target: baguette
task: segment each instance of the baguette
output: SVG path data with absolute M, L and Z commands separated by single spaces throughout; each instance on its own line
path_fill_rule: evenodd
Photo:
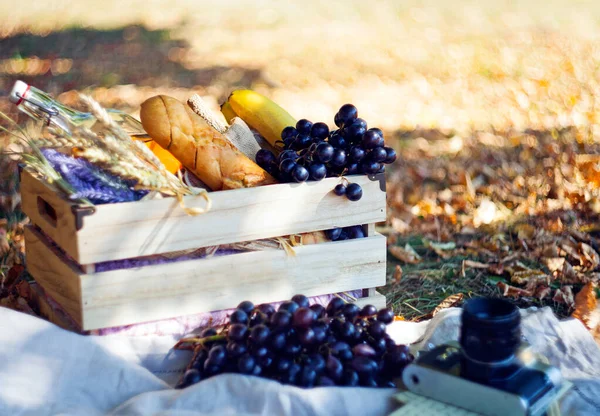
M 188 106 L 174 98 L 162 94 L 148 99 L 141 106 L 140 118 L 144 129 L 156 143 L 173 154 L 187 169 L 193 173 L 213 191 L 258 186 L 276 183 L 275 179 L 232 145 L 225 136 L 208 125 L 204 119 L 193 112 Z

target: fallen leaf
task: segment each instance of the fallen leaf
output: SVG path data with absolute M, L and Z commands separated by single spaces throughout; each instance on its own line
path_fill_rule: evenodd
M 544 272 L 540 270 L 526 270 L 522 271 L 515 271 L 511 276 L 511 283 L 520 284 L 520 285 L 528 283 L 531 280 L 536 280 L 540 281 L 541 280 L 545 281 L 548 280 L 548 276 Z
M 524 296 L 528 297 L 533 296 L 533 292 L 529 291 L 509 285 L 503 282 L 497 282 L 497 286 L 500 290 L 504 296 L 518 298 Z
M 541 300 L 549 296 L 551 292 L 551 288 L 545 285 L 541 285 L 536 288 L 534 295 L 534 297 L 539 298 L 537 299 Z
M 460 302 L 463 300 L 464 296 L 462 293 L 458 293 L 450 296 L 445 299 L 433 310 L 432 315 L 433 316 L 434 316 L 442 310 L 448 308 L 455 306 Z
M 496 218 L 498 210 L 497 206 L 489 198 L 484 198 L 475 212 L 473 220 L 474 225 L 477 227 L 483 224 L 491 224 Z
M 562 303 L 566 304 L 569 308 L 573 308 L 575 303 L 573 295 L 571 286 L 564 286 L 561 288 L 556 290 L 553 299 L 555 302 Z
M 561 257 L 549 257 L 545 258 L 541 259 L 542 262 L 552 273 L 557 272 L 562 270 L 566 261 L 565 258 Z
M 403 271 L 400 265 L 396 265 L 395 270 L 393 276 L 393 278 L 396 283 L 400 282 L 403 274 Z
M 394 317 L 394 321 L 406 321 L 406 320 L 403 316 L 397 315 L 395 316 Z
M 481 269 L 488 269 L 490 265 L 479 262 L 470 260 L 464 260 L 463 262 L 463 266 L 465 267 Z
M 454 242 L 440 243 L 433 242 L 428 240 L 424 240 L 424 245 L 433 251 L 439 256 L 444 259 L 450 258 L 450 253 L 447 253 L 446 250 L 452 250 L 456 248 L 456 244 Z
M 499 276 L 504 274 L 504 265 L 501 263 L 497 263 L 499 264 L 491 264 L 489 265 L 489 269 L 490 273 L 494 274 Z
M 392 246 L 388 248 L 390 252 L 393 256 L 399 260 L 409 264 L 416 264 L 422 261 L 420 257 L 409 244 L 406 244 L 405 249 L 397 246 Z
M 526 223 L 520 223 L 522 224 L 517 224 L 514 228 L 514 232 L 516 232 L 517 236 L 517 238 L 521 239 L 525 239 L 529 240 L 533 238 L 536 232 L 536 227 L 530 224 Z
M 394 217 L 390 221 L 392 229 L 396 232 L 401 234 L 407 232 L 410 228 L 408 224 L 404 221 L 398 218 Z
M 595 284 L 590 282 L 583 287 L 575 297 L 575 308 L 571 316 L 578 319 L 589 329 L 595 328 L 598 325 L 590 326 L 593 313 L 597 312 L 597 300 L 595 292 Z

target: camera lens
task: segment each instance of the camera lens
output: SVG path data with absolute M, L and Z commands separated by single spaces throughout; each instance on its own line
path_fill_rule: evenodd
M 466 360 L 492 364 L 502 362 L 512 357 L 521 343 L 520 313 L 517 307 L 504 299 L 480 298 L 468 300 L 463 308 L 460 341 Z

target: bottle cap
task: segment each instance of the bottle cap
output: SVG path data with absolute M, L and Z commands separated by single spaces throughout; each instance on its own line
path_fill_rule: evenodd
M 17 80 L 14 85 L 10 93 L 9 97 L 9 101 L 10 101 L 18 106 L 22 101 L 25 97 L 30 88 L 30 86 L 23 81 Z

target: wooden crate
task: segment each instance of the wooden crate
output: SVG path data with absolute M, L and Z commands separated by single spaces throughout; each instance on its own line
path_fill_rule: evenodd
M 384 306 L 385 298 L 373 289 L 385 284 L 386 262 L 386 238 L 374 232 L 374 223 L 385 220 L 385 182 L 382 174 L 374 177 L 354 176 L 350 179 L 363 187 L 363 199 L 353 202 L 330 192 L 340 179 L 334 178 L 300 184 L 282 184 L 209 193 L 213 205 L 209 212 L 196 216 L 187 216 L 174 198 L 84 207 L 60 196 L 54 188 L 24 169 L 21 174 L 22 206 L 31 221 L 25 233 L 28 270 L 36 280 L 84 330 L 118 326 L 229 308 L 246 299 L 259 303 L 281 301 L 299 293 L 312 296 L 363 289 L 364 296 L 357 303 Z M 367 238 L 295 247 L 296 256 L 289 256 L 282 250 L 248 252 L 119 270 L 95 272 L 95 263 L 135 258 L 184 250 L 309 232 L 351 225 L 364 225 Z M 185 197 L 186 206 L 203 208 L 205 201 L 200 197 Z

